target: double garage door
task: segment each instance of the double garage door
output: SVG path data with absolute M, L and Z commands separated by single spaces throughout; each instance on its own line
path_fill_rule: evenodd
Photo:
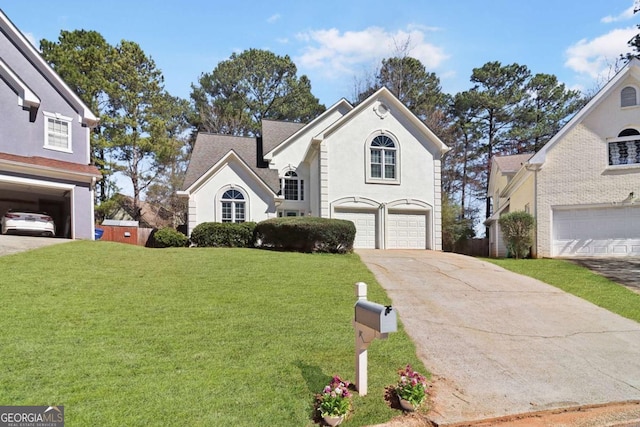
M 355 248 L 380 248 L 385 247 L 384 243 L 385 237 L 382 233 L 386 233 L 386 249 L 426 249 L 427 233 L 427 213 L 388 212 L 385 227 L 380 226 L 378 211 L 337 211 L 333 214 L 335 218 L 349 220 L 355 224 L 356 228 Z
M 558 210 L 553 210 L 553 256 L 640 256 L 640 206 L 626 206 L 622 207 Z

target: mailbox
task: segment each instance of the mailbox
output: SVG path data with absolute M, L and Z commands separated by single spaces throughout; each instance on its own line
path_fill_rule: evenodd
M 362 324 L 380 333 L 397 332 L 397 315 L 395 310 L 391 306 L 387 306 L 368 301 L 369 300 L 357 300 L 355 307 L 355 322 Z

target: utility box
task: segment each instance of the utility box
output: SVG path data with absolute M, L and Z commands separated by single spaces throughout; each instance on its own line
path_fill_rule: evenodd
M 355 305 L 355 322 L 359 323 L 372 329 L 377 332 L 382 333 L 397 332 L 397 317 L 396 310 L 391 307 L 364 300 L 358 300 Z

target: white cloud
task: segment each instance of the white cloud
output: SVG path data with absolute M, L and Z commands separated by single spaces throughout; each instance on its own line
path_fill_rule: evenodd
M 271 16 L 267 19 L 267 22 L 271 24 L 277 22 L 279 19 L 280 21 L 281 15 L 279 14 L 275 14 Z
M 337 78 L 347 73 L 353 74 L 355 68 L 370 63 L 379 61 L 384 58 L 393 56 L 398 54 L 398 49 L 409 40 L 408 55 L 420 60 L 426 68 L 430 70 L 439 66 L 449 57 L 441 48 L 425 41 L 425 35 L 426 29 L 413 26 L 406 30 L 388 31 L 380 27 L 370 27 L 362 31 L 348 31 L 342 32 L 335 28 L 309 31 L 297 34 L 297 39 L 307 45 L 303 47 L 303 53 L 294 60 L 301 68 L 319 70 L 327 77 Z
M 627 20 L 632 18 L 634 14 L 634 4 L 620 14 L 616 16 L 614 16 L 610 15 L 602 18 L 600 22 L 606 23 L 610 23 Z
M 608 33 L 590 40 L 584 39 L 569 47 L 566 51 L 567 58 L 565 66 L 581 74 L 585 74 L 592 78 L 597 79 L 610 72 L 610 68 L 616 61 L 620 55 L 630 51 L 627 42 L 637 34 L 638 30 L 634 27 L 613 30 Z

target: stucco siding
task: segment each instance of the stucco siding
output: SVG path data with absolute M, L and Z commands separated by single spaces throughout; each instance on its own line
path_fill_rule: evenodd
M 275 206 L 273 202 L 273 196 L 265 188 L 258 184 L 246 169 L 236 162 L 230 162 L 216 172 L 191 194 L 189 205 L 189 235 L 197 224 L 210 221 L 221 222 L 220 201 L 221 193 L 232 187 L 237 189 L 245 195 L 246 211 L 244 220 L 258 222 L 275 216 Z
M 327 142 L 329 149 L 328 166 L 330 179 L 328 200 L 334 200 L 354 195 L 377 200 L 383 203 L 403 198 L 413 198 L 429 202 L 433 206 L 434 202 L 435 170 L 433 159 L 418 140 L 391 114 L 382 120 L 370 109 L 353 118 L 347 126 L 342 127 L 328 137 Z M 390 133 L 400 146 L 397 163 L 399 168 L 399 183 L 367 183 L 367 157 L 369 136 L 381 130 Z

